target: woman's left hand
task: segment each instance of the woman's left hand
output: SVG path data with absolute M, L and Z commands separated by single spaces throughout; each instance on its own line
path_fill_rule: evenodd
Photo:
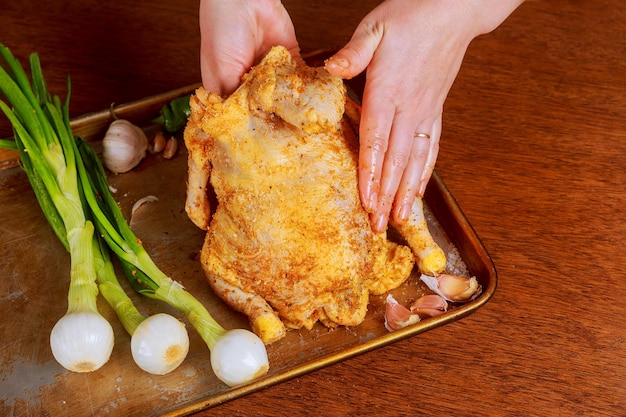
M 348 44 L 327 61 L 326 67 L 329 72 L 347 79 L 352 78 L 367 69 L 360 128 L 360 147 L 358 180 L 361 202 L 370 215 L 371 226 L 377 232 L 385 231 L 390 215 L 393 221 L 401 223 L 408 218 L 415 197 L 423 195 L 437 159 L 442 125 L 443 104 L 460 68 L 466 49 L 473 38 L 496 27 L 522 0 L 451 0 L 444 2 L 436 0 L 387 0 L 379 5 L 362 20 Z M 502 19 L 498 18 L 497 10 L 502 10 Z

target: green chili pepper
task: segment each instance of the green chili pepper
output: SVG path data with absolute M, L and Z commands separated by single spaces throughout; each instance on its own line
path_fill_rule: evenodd
M 153 121 L 162 126 L 168 133 L 175 133 L 184 127 L 190 114 L 190 104 L 189 106 L 190 95 L 186 95 L 177 98 L 162 107 L 160 116 Z

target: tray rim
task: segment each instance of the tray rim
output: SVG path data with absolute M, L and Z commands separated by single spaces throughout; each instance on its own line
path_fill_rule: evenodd
M 446 202 L 455 214 L 455 218 L 469 234 L 468 238 L 473 241 L 486 266 L 489 279 L 487 286 L 483 286 L 483 292 L 474 300 L 440 316 L 421 321 L 413 325 L 390 333 L 336 353 L 327 355 L 316 360 L 297 366 L 277 375 L 271 375 L 239 388 L 234 388 L 228 391 L 189 404 L 161 414 L 162 417 L 175 417 L 189 415 L 218 405 L 304 375 L 340 362 L 417 335 L 441 326 L 452 323 L 470 315 L 483 306 L 493 297 L 497 287 L 497 272 L 494 264 L 485 247 L 438 173 L 434 171 L 428 186 L 430 188 L 425 197 L 425 202 L 428 206 L 428 196 L 436 192 L 440 193 L 441 198 Z M 432 213 L 437 218 L 437 212 Z
M 483 264 L 485 277 L 482 277 L 487 283 L 479 297 L 440 316 L 425 320 L 408 327 L 366 341 L 357 345 L 296 366 L 275 375 L 268 375 L 246 385 L 215 394 L 205 396 L 189 403 L 157 414 L 166 417 L 174 417 L 192 414 L 224 403 L 315 371 L 439 327 L 459 320 L 473 313 L 487 303 L 495 293 L 497 285 L 497 274 L 495 266 L 485 247 L 440 176 L 435 170 L 429 183 L 424 199 L 427 206 L 436 198 L 440 207 L 446 207 L 456 226 L 464 231 L 463 237 L 468 240 Z M 163 105 L 178 97 L 195 92 L 200 83 L 186 86 L 119 105 L 112 105 L 107 109 L 78 116 L 71 121 L 71 126 L 75 135 L 89 141 L 94 141 L 101 138 L 109 124 L 116 118 L 128 118 L 143 127 L 147 127 Z M 8 152 L 0 156 L 0 170 L 17 167 L 19 155 L 15 153 L 14 160 Z M 458 248 L 459 242 L 454 240 L 442 221 L 436 209 L 431 211 L 452 243 Z

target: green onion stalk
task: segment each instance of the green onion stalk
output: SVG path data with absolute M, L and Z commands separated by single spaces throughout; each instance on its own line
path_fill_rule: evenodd
M 126 331 L 131 337 L 131 353 L 136 364 L 143 370 L 152 374 L 163 375 L 172 372 L 183 362 L 187 355 L 189 348 L 189 338 L 184 324 L 171 315 L 163 313 L 154 314 L 146 318 L 139 312 L 118 281 L 115 272 L 114 267 L 109 255 L 109 249 L 99 234 L 93 243 L 94 256 L 96 260 L 98 285 L 101 293 L 108 303 L 115 311 Z
M 127 332 L 132 336 L 131 347 L 134 360 L 141 369 L 154 374 L 164 374 L 176 368 L 184 359 L 188 351 L 189 339 L 184 324 L 169 315 L 156 315 L 147 319 L 139 312 L 118 281 L 109 254 L 109 249 L 94 230 L 87 204 L 84 200 L 83 188 L 76 170 L 76 152 L 67 114 L 67 103 L 60 107 L 58 98 L 50 99 L 37 55 L 33 54 L 30 59 L 33 88 L 29 85 L 24 71 L 7 48 L 1 47 L 1 53 L 12 73 L 0 66 L 0 83 L 3 93 L 14 107 L 13 111 L 2 101 L 0 106 L 13 125 L 15 140 L 0 140 L 0 147 L 18 150 L 22 166 L 49 223 L 62 244 L 70 253 L 72 262 L 67 314 L 53 328 L 49 339 L 54 358 L 68 370 L 83 372 L 96 370 L 107 362 L 111 353 L 114 339 L 111 325 L 97 312 L 96 299 L 99 291 L 113 308 Z M 43 116 L 36 120 L 28 116 L 32 113 Z
M 31 74 L 33 79 L 32 88 L 21 65 L 6 47 L 0 44 L 0 53 L 11 73 L 0 65 L 0 91 L 13 106 L 12 110 L 4 101 L 0 101 L 0 109 L 12 124 L 15 140 L 14 148 L 18 150 L 29 175 L 29 181 L 40 190 L 45 189 L 46 195 L 38 195 L 48 219 L 55 218 L 56 232 L 70 252 L 70 281 L 68 293 L 68 307 L 66 313 L 53 327 L 50 338 L 52 352 L 56 360 L 67 369 L 79 372 L 86 372 L 98 369 L 108 361 L 113 348 L 114 338 L 112 327 L 99 313 L 96 305 L 98 292 L 92 247 L 94 224 L 86 218 L 81 202 L 81 195 L 73 149 L 74 140 L 69 125 L 68 99 L 62 104 L 57 95 L 52 99 L 48 93 L 37 55 L 30 55 Z
M 144 319 L 124 292 L 116 278 L 112 264 L 102 242 L 116 255 L 131 286 L 140 294 L 163 301 L 183 312 L 211 351 L 211 362 L 215 373 L 222 381 L 231 386 L 241 385 L 265 374 L 269 368 L 265 346 L 257 336 L 244 329 L 226 330 L 214 319 L 203 305 L 180 285 L 159 269 L 129 226 L 110 191 L 104 168 L 92 147 L 81 139 L 72 137 L 68 114 L 70 85 L 68 77 L 68 97 L 62 106 L 59 97 L 50 98 L 37 55 L 30 55 L 32 88 L 23 69 L 7 48 L 0 45 L 2 55 L 12 72 L 12 76 L 0 66 L 0 90 L 13 106 L 13 111 L 2 101 L 0 107 L 13 125 L 16 142 L 1 140 L 0 146 L 19 150 L 24 167 L 46 217 L 56 234 L 69 251 L 72 260 L 68 314 L 86 311 L 101 318 L 95 305 L 98 289 L 116 312 L 126 330 L 133 336 L 132 345 L 141 326 L 152 318 Z M 93 370 L 103 365 L 109 357 L 101 361 L 98 366 L 69 366 L 55 356 L 68 370 Z M 112 349 L 112 330 L 107 344 L 108 356 Z M 163 354 L 167 357 L 179 354 L 170 349 Z
M 213 318 L 201 302 L 163 272 L 154 262 L 128 224 L 110 191 L 104 168 L 91 146 L 80 139 L 77 143 L 77 151 L 81 156 L 78 162 L 78 170 L 82 181 L 91 185 L 85 188 L 85 197 L 94 215 L 95 222 L 99 231 L 111 249 L 120 259 L 126 277 L 136 291 L 148 297 L 162 301 L 184 313 L 191 324 L 196 329 L 211 352 L 211 361 L 214 372 L 222 381 L 231 386 L 238 386 L 264 375 L 269 368 L 266 349 L 262 341 L 253 333 L 243 329 L 226 330 Z

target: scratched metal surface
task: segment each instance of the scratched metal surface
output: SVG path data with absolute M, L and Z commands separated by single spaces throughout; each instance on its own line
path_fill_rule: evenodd
M 459 319 L 484 304 L 495 290 L 495 271 L 484 249 L 438 178 L 432 181 L 427 200 L 432 204 L 431 226 L 438 240 L 449 253 L 457 245 L 462 256 L 459 265 L 467 264 L 487 291 L 476 301 L 431 321 L 425 321 L 399 332 L 389 333 L 383 326 L 384 297 L 373 297 L 365 322 L 356 328 L 330 330 L 316 325 L 312 331 L 292 331 L 282 340 L 267 347 L 271 369 L 266 378 L 241 388 L 231 389 L 217 380 L 211 371 L 208 350 L 193 328 L 188 325 L 191 345 L 187 359 L 176 371 L 164 376 L 154 376 L 141 371 L 133 362 L 130 352 L 130 340 L 109 306 L 100 297 L 99 310 L 113 325 L 116 341 L 111 360 L 100 370 L 86 374 L 70 373 L 56 363 L 49 348 L 49 334 L 54 324 L 66 311 L 69 257 L 46 223 L 24 174 L 17 166 L 0 171 L 0 335 L 0 415 L 15 416 L 134 416 L 181 415 L 214 405 L 350 357 Z M 131 225 L 155 261 L 164 271 L 194 294 L 225 327 L 248 327 L 246 318 L 230 310 L 210 290 L 204 279 L 197 257 L 205 234 L 190 222 L 184 212 L 186 169 L 186 153 L 183 147 L 172 161 L 158 155 L 149 155 L 133 172 L 108 177 L 115 194 L 128 220 L 133 204 L 139 199 L 149 195 L 155 195 L 159 201 L 143 204 L 131 219 Z M 186 321 L 178 312 L 161 303 L 141 297 L 132 292 L 120 274 L 120 279 L 143 314 L 166 311 Z M 426 291 L 414 275 L 407 283 L 393 292 L 399 302 L 407 302 Z M 127 107 L 128 115 L 142 119 L 150 115 L 140 113 L 142 108 L 158 109 L 158 101 L 171 99 L 169 94 L 157 100 L 153 98 Z M 76 125 L 98 138 L 98 128 L 109 115 L 104 113 L 87 117 Z

